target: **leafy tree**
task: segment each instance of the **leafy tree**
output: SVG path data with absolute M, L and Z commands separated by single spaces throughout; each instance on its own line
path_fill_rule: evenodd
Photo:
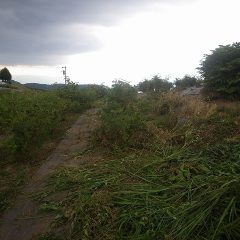
M 198 79 L 194 76 L 186 75 L 182 78 L 176 78 L 175 82 L 174 83 L 176 86 L 176 88 L 181 89 L 182 89 L 195 86 L 198 84 Z
M 204 58 L 201 62 L 199 69 L 199 71 L 204 78 L 205 82 L 205 86 L 206 90 L 219 94 L 222 96 L 233 98 L 240 98 L 240 42 L 237 42 L 230 45 L 225 46 L 221 45 L 219 47 L 212 51 L 212 53 L 204 56 Z
M 154 75 L 152 79 L 148 80 L 146 79 L 138 84 L 138 88 L 140 91 L 147 92 L 153 91 L 160 92 L 165 92 L 170 90 L 173 85 L 173 84 L 166 79 L 163 79 L 157 75 Z
M 130 102 L 134 101 L 137 95 L 137 92 L 135 88 L 133 87 L 127 82 L 123 80 L 117 80 L 113 81 L 112 87 L 108 95 L 108 100 L 109 102 L 113 102 L 119 104 L 123 107 L 126 107 Z
M 10 84 L 12 79 L 12 76 L 8 69 L 6 67 L 4 68 L 0 71 L 0 78 L 2 81 Z
M 145 79 L 144 81 L 140 82 L 137 86 L 138 90 L 144 92 L 152 91 L 150 90 L 152 89 L 151 82 L 149 80 Z

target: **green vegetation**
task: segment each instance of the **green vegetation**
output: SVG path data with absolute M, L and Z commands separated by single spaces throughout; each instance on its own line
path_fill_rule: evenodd
M 115 81 L 111 89 L 101 86 L 94 86 L 80 90 L 76 84 L 70 84 L 65 88 L 47 92 L 28 91 L 1 93 L 0 98 L 0 141 L 1 179 L 0 210 L 5 210 L 25 180 L 29 170 L 27 165 L 37 161 L 39 149 L 47 142 L 57 136 L 71 114 L 79 113 L 96 104 L 102 108 L 99 115 L 100 125 L 94 135 L 91 146 L 80 151 L 81 156 L 90 156 L 91 161 L 86 161 L 78 166 L 58 169 L 47 181 L 43 192 L 37 192 L 34 198 L 42 203 L 41 211 L 46 211 L 55 214 L 55 221 L 51 232 L 41 235 L 38 239 L 81 239 L 86 240 L 115 239 L 150 240 L 154 239 L 175 240 L 240 240 L 240 105 L 238 99 L 240 95 L 239 42 L 231 45 L 221 46 L 205 57 L 199 69 L 204 79 L 205 88 L 210 95 L 236 99 L 231 102 L 224 101 L 206 102 L 197 98 L 183 97 L 175 91 L 200 84 L 198 79 L 187 75 L 175 81 L 176 89 L 170 91 L 174 84 L 157 76 L 142 82 L 135 88 L 125 81 Z M 55 196 L 61 195 L 61 199 L 56 200 Z M 137 90 L 144 92 L 144 94 L 138 94 Z
M 45 93 L 36 93 L 31 92 L 27 93 L 13 93 L 3 94 L 0 96 L 1 100 L 1 114 L 0 120 L 1 132 L 4 136 L 4 141 L 1 141 L 1 161 L 13 155 L 17 157 L 23 156 L 25 158 L 31 153 L 33 152 L 33 148 L 39 147 L 52 134 L 52 130 L 63 120 L 63 116 L 69 106 L 67 102 L 53 94 Z
M 175 82 L 174 83 L 176 87 L 178 90 L 182 90 L 189 87 L 199 86 L 202 81 L 196 77 L 194 76 L 186 75 L 182 78 L 176 78 Z
M 153 92 L 151 91 L 160 92 L 166 92 L 170 90 L 173 86 L 173 84 L 172 83 L 167 80 L 169 79 L 163 79 L 157 75 L 154 75 L 152 79 L 148 80 L 146 79 L 138 84 L 138 89 L 143 92 Z
M 219 95 L 223 97 L 232 98 L 240 98 L 240 43 L 238 42 L 231 45 L 222 46 L 221 44 L 217 49 L 213 50 L 211 54 L 205 56 L 201 63 L 199 70 L 205 80 L 206 88 L 210 93 L 210 94 Z
M 38 198 L 43 202 L 42 209 L 56 214 L 55 227 L 65 226 L 65 239 L 164 239 L 168 240 L 177 239 L 227 239 L 231 240 L 240 238 L 240 197 L 239 193 L 240 181 L 240 140 L 239 133 L 240 121 L 239 117 L 240 111 L 239 103 L 207 103 L 197 100 L 181 97 L 175 93 L 153 94 L 138 97 L 131 86 L 122 82 L 117 82 L 110 91 L 100 117 L 101 125 L 97 132 L 94 144 L 97 149 L 97 154 L 102 151 L 103 157 L 101 161 L 89 162 L 77 167 L 61 168 L 48 180 L 45 192 L 39 193 Z M 62 201 L 45 200 L 45 196 L 64 191 L 69 193 L 63 195 Z M 54 230 L 50 236 L 54 239 Z M 124 100 L 123 93 L 127 96 Z
M 95 97 L 89 90 L 84 90 L 80 91 L 76 88 L 71 86 L 55 92 L 32 92 L 16 93 L 18 92 L 1 94 L 0 97 L 0 110 L 1 114 L 0 119 L 0 129 L 2 138 L 0 143 L 1 155 L 1 160 L 7 159 L 14 155 L 15 158 L 19 158 L 24 157 L 25 159 L 31 156 L 35 149 L 39 147 L 44 142 L 53 136 L 55 130 L 64 120 L 67 114 L 74 111 L 78 112 L 90 107 Z
M 0 70 L 0 80 L 2 80 L 2 81 L 10 84 L 12 79 L 12 75 L 11 74 L 7 68 L 4 68 Z
M 30 171 L 31 164 L 38 164 L 39 155 L 45 156 L 42 146 L 47 143 L 60 137 L 69 125 L 75 114 L 83 111 L 91 107 L 94 101 L 99 98 L 98 87 L 80 90 L 76 85 L 70 85 L 62 89 L 54 91 L 42 92 L 44 91 L 2 92 L 0 94 L 0 156 L 1 176 L 0 211 L 6 209 L 17 192 L 18 187 L 23 183 L 27 174 L 23 174 Z

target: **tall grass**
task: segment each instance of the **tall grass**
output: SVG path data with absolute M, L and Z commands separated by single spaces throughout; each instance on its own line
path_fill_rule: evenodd
M 71 119 L 78 114 L 91 107 L 96 99 L 100 97 L 99 93 L 100 89 L 96 86 L 94 88 L 80 89 L 76 86 L 70 85 L 64 88 L 54 91 L 42 92 L 44 91 L 5 92 L 0 93 L 0 159 L 1 175 L 0 179 L 1 183 L 0 192 L 0 211 L 6 209 L 9 205 L 9 203 L 17 193 L 17 188 L 23 184 L 29 171 L 31 163 L 38 163 L 39 158 L 44 158 L 45 154 L 42 146 L 46 143 L 52 140 L 57 139 L 63 134 L 64 129 L 69 126 Z M 39 157 L 40 153 L 43 157 Z
M 95 91 L 91 89 L 85 89 L 81 90 L 76 86 L 71 86 L 71 85 L 59 90 L 50 92 L 39 92 L 33 91 L 17 93 L 19 92 L 3 93 L 0 96 L 0 140 L 1 160 L 2 160 L 12 155 L 23 156 L 25 159 L 32 156 L 28 156 L 34 149 L 39 147 L 45 141 L 54 136 L 54 132 L 64 121 L 67 115 L 76 112 L 81 112 L 90 107 L 97 97 Z
M 66 224 L 66 235 L 70 239 L 147 239 L 186 240 L 227 239 L 231 240 L 240 238 L 240 196 L 239 192 L 240 182 L 240 162 L 239 113 L 220 109 L 216 104 L 206 103 L 196 100 L 190 101 L 186 98 L 173 94 L 145 96 L 138 99 L 134 98 L 126 102 L 121 101 L 117 103 L 117 95 L 114 91 L 115 101 L 108 101 L 101 115 L 102 125 L 97 134 L 98 147 L 103 147 L 108 153 L 105 159 L 92 163 L 90 162 L 76 168 L 64 168 L 56 172 L 48 182 L 44 196 L 61 191 L 67 191 L 68 195 L 60 202 L 46 201 L 42 198 L 45 208 L 53 206 L 57 216 L 56 224 Z

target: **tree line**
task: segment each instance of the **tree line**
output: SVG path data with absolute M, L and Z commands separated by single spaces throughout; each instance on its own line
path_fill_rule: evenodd
M 170 79 L 162 78 L 157 75 L 154 76 L 150 79 L 146 79 L 138 84 L 137 87 L 139 91 L 146 92 L 152 91 L 161 92 L 169 91 L 170 89 L 174 87 L 179 90 L 203 84 L 205 92 L 209 93 L 213 96 L 217 97 L 234 98 L 240 99 L 240 41 L 232 44 L 226 45 L 221 45 L 216 49 L 211 51 L 211 54 L 205 54 L 203 58 L 200 63 L 200 67 L 197 68 L 200 74 L 200 77 L 186 75 L 182 78 L 176 78 L 173 83 L 168 80 Z M 6 67 L 0 71 L 0 80 L 6 83 L 11 83 L 12 75 Z
M 237 42 L 230 45 L 221 45 L 216 49 L 211 51 L 211 54 L 206 54 L 200 63 L 200 67 L 197 68 L 200 74 L 200 77 L 186 75 L 182 78 L 178 78 L 172 83 L 165 79 L 157 75 L 150 79 L 146 79 L 138 84 L 138 89 L 143 92 L 156 91 L 167 91 L 174 87 L 180 90 L 190 87 L 204 85 L 204 91 L 209 94 L 215 97 L 235 98 L 240 99 L 240 42 Z

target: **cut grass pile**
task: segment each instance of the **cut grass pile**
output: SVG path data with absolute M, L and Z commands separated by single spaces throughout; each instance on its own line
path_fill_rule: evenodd
M 239 188 L 240 184 L 240 170 L 239 153 L 240 145 L 237 144 L 228 149 L 229 153 L 235 153 L 230 160 L 224 152 L 224 154 L 213 152 L 211 154 L 190 152 L 187 148 L 173 150 L 162 156 L 150 156 L 133 154 L 126 157 L 109 160 L 76 168 L 65 168 L 56 173 L 50 180 L 48 184 L 48 194 L 60 191 L 68 191 L 68 195 L 60 202 L 45 202 L 43 206 L 53 206 L 49 208 L 57 213 L 57 222 L 70 223 L 71 226 L 66 234 L 71 239 L 205 239 L 240 239 L 240 212 L 239 208 L 240 200 Z

